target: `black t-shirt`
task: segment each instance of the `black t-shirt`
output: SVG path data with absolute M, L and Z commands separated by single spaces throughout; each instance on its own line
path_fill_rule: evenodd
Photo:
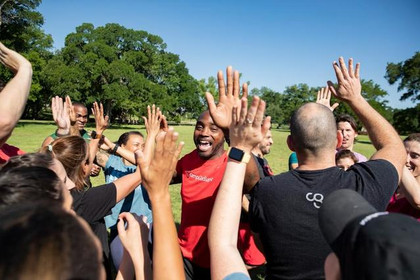
M 112 209 L 116 203 L 116 187 L 114 183 L 111 183 L 88 189 L 84 191 L 78 191 L 72 188 L 71 193 L 73 197 L 73 209 L 79 216 L 86 220 L 89 225 L 91 226 L 92 230 L 99 239 L 101 243 L 106 258 L 109 258 L 108 236 L 105 224 L 104 217 L 110 214 Z
M 310 171 L 294 170 L 274 176 L 262 178 L 253 189 L 249 213 L 252 230 L 260 234 L 267 262 L 267 279 L 324 279 L 323 267 L 325 259 L 331 250 L 323 237 L 318 224 L 318 210 L 322 204 L 323 199 L 332 191 L 343 188 L 353 189 L 362 195 L 376 208 L 380 211 L 385 209 L 398 184 L 398 173 L 392 164 L 384 160 L 373 160 L 367 162 L 356 164 L 346 171 L 335 167 L 322 170 Z

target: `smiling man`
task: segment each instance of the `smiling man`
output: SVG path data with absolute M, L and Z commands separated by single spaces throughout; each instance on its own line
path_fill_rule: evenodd
M 227 155 L 224 149 L 224 134 L 221 128 L 215 125 L 208 111 L 205 111 L 199 116 L 194 129 L 193 139 L 196 149 L 191 152 L 180 159 L 177 164 L 176 173 L 173 183 L 182 183 L 181 191 L 182 205 L 181 223 L 179 229 L 178 236 L 180 245 L 184 260 L 184 266 L 187 279 L 210 279 L 210 255 L 207 238 L 207 231 L 212 209 L 220 183 L 222 179 L 227 162 Z

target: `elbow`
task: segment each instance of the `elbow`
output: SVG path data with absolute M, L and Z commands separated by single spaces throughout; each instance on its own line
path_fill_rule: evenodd
M 11 134 L 16 124 L 16 123 L 10 116 L 0 115 L 0 139 L 5 141 Z

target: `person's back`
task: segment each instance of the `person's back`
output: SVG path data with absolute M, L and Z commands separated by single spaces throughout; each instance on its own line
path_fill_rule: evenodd
M 349 188 L 358 192 L 379 210 L 384 210 L 398 183 L 404 161 L 403 150 L 399 136 L 388 122 L 375 111 L 362 97 L 359 74 L 359 64 L 354 71 L 351 59 L 348 72 L 342 57 L 339 65 L 334 63 L 338 84 L 337 91 L 329 81 L 330 88 L 335 95 L 348 103 L 367 129 L 372 142 L 377 151 L 368 162 L 356 164 L 346 171 L 335 167 L 335 149 L 341 146 L 343 135 L 337 131 L 334 116 L 328 107 L 319 104 L 308 103 L 298 109 L 293 115 L 291 121 L 291 134 L 288 139 L 289 148 L 297 153 L 299 168 L 279 175 L 262 179 L 256 184 L 251 193 L 253 197 L 250 207 L 251 228 L 259 234 L 267 257 L 267 279 L 324 279 L 323 264 L 330 249 L 321 234 L 318 224 L 318 210 L 322 204 L 324 197 L 336 189 Z
M 252 215 L 251 228 L 259 234 L 267 260 L 267 269 L 268 275 L 279 276 L 283 279 L 323 279 L 323 262 L 331 250 L 323 238 L 318 226 L 318 210 L 322 204 L 324 198 L 331 192 L 340 188 L 350 188 L 359 192 L 363 193 L 364 197 L 379 209 L 385 209 L 388 198 L 392 195 L 398 180 L 397 174 L 392 168 L 391 164 L 384 161 L 371 161 L 353 167 L 347 171 L 335 167 L 319 170 L 294 170 L 278 175 L 262 179 L 254 189 L 250 207 Z M 391 176 L 383 176 L 382 171 L 388 171 Z

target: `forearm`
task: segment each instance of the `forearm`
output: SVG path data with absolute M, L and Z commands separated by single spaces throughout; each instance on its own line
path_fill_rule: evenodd
M 169 190 L 164 193 L 159 195 L 149 194 L 152 205 L 153 225 L 153 279 L 160 279 L 164 280 L 169 279 L 185 279 L 182 257 L 177 237 L 177 234 L 173 218 Z
M 30 64 L 21 66 L 18 71 L 16 75 L 8 82 L 4 88 L 0 93 L 0 139 L 1 145 L 7 140 L 16 124 L 19 120 L 25 108 L 26 102 L 27 101 L 31 85 L 32 77 L 32 69 Z
M 121 200 L 123 199 L 131 192 L 141 183 L 141 177 L 140 172 L 138 167 L 137 170 L 133 173 L 124 176 L 114 181 L 114 183 L 116 186 L 117 191 L 116 200 L 117 203 Z
M 120 146 L 118 146 L 117 150 L 116 148 L 116 153 L 120 156 L 129 161 L 130 163 L 135 164 L 136 164 L 135 154 L 132 152 L 125 149 Z M 114 149 L 116 144 L 115 144 L 113 148 Z
M 412 174 L 408 169 L 408 168 L 404 166 L 403 168 L 401 181 L 400 186 L 403 193 L 406 198 L 412 206 L 418 209 L 420 209 L 420 183 Z
M 397 169 L 399 175 L 401 179 L 402 168 L 405 161 L 406 153 L 400 137 L 390 123 L 385 119 L 375 110 L 368 103 L 361 95 L 359 98 L 352 100 L 352 102 L 348 102 L 350 106 L 356 114 L 367 130 L 372 143 L 377 150 L 377 151 L 372 157 L 372 159 L 385 159 L 391 162 Z
M 227 275 L 233 272 L 241 271 L 246 273 L 246 269 L 241 257 L 237 249 L 237 240 L 242 200 L 242 190 L 246 168 L 246 164 L 232 161 L 228 161 L 224 176 L 217 194 L 210 221 L 208 234 L 209 240 L 209 244 L 211 255 L 211 261 L 212 279 L 222 279 Z
M 118 269 L 118 274 L 117 272 L 116 280 L 133 279 L 134 275 L 134 268 L 133 263 L 130 256 L 128 252 L 124 249 L 124 251 L 122 259 L 120 265 Z

